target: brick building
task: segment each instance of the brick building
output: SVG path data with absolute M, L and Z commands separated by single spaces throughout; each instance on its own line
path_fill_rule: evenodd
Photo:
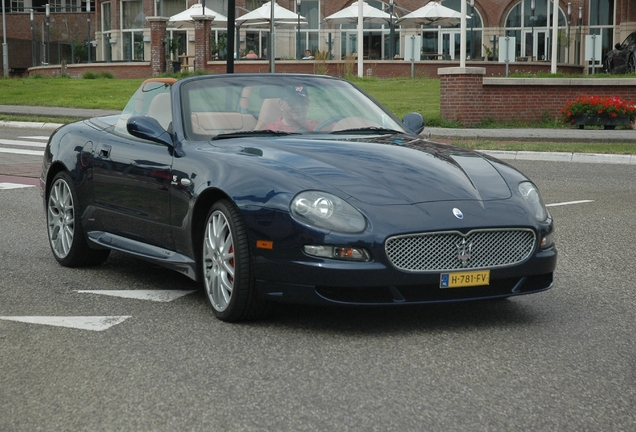
M 16 74 L 36 65 L 83 62 L 150 62 L 152 55 L 151 26 L 163 21 L 156 17 L 169 17 L 188 8 L 198 0 L 93 0 L 88 4 L 79 0 L 55 0 L 49 5 L 50 15 L 46 16 L 45 0 L 5 0 L 6 29 L 10 68 Z M 467 55 L 471 60 L 481 60 L 499 52 L 504 44 L 516 60 L 535 61 L 549 60 L 552 55 L 551 49 L 552 1 L 545 0 L 468 0 L 468 10 Z M 636 2 L 632 0 L 559 0 L 559 29 L 557 58 L 559 63 L 584 64 L 585 36 L 595 34 L 604 54 L 636 29 Z M 278 4 L 305 17 L 308 23 L 299 29 L 292 25 L 275 27 L 275 56 L 285 59 L 298 58 L 297 50 L 327 51 L 337 60 L 357 53 L 356 24 L 331 26 L 324 18 L 351 4 L 353 0 L 279 0 Z M 459 58 L 460 27 L 395 27 L 395 48 L 391 49 L 391 23 L 381 24 L 365 24 L 363 46 L 365 59 L 388 59 L 391 53 L 403 58 L 407 40 L 414 36 L 420 41 L 422 58 L 442 58 L 453 61 Z M 238 31 L 237 47 L 226 47 L 226 29 L 212 22 L 210 28 L 209 57 L 222 59 L 230 53 L 254 51 L 259 57 L 265 57 L 269 39 L 269 27 L 244 26 Z M 185 61 L 195 56 L 195 25 L 167 22 L 166 37 L 162 42 L 166 57 Z M 425 5 L 429 0 L 368 0 L 369 4 L 398 18 Z M 262 6 L 264 0 L 236 0 L 236 17 Z M 227 16 L 228 0 L 205 0 L 205 7 Z M 442 5 L 460 11 L 461 0 L 444 0 Z

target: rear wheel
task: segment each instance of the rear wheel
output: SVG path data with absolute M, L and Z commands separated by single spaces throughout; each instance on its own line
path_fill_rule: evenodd
M 47 232 L 52 252 L 57 261 L 63 266 L 72 267 L 102 264 L 108 257 L 111 250 L 91 249 L 86 241 L 77 210 L 78 199 L 70 177 L 67 172 L 60 172 L 54 177 L 47 199 Z
M 217 318 L 230 322 L 259 318 L 266 312 L 268 302 L 258 297 L 256 293 L 252 262 L 246 230 L 239 211 L 230 200 L 223 200 L 214 204 L 208 213 L 203 234 L 202 257 L 202 277 L 206 296 Z

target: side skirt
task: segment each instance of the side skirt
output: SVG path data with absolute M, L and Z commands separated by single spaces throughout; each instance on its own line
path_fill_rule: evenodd
M 110 233 L 101 231 L 91 231 L 87 233 L 88 241 L 97 245 L 129 254 L 171 269 L 183 274 L 196 281 L 196 262 L 192 259 L 182 254 L 169 250 L 130 239 Z

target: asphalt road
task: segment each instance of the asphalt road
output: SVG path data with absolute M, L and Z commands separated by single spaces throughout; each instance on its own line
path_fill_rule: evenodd
M 388 431 L 511 431 L 624 431 L 636 429 L 636 321 L 634 269 L 636 186 L 635 166 L 521 161 L 512 162 L 538 183 L 548 204 L 593 200 L 549 207 L 556 221 L 560 259 L 554 288 L 543 293 L 499 301 L 389 309 L 357 308 L 280 307 L 270 319 L 249 324 L 225 324 L 215 319 L 204 298 L 192 281 L 178 274 L 114 252 L 103 266 L 89 269 L 65 269 L 56 264 L 47 243 L 42 205 L 37 188 L 0 189 L 0 431 L 75 430 L 106 431 L 118 430 L 295 431 L 313 430 Z M 10 321 L 14 317 L 100 317 L 113 326 L 101 331 Z M 168 302 L 123 298 L 83 292 L 96 290 L 179 290 L 184 296 Z

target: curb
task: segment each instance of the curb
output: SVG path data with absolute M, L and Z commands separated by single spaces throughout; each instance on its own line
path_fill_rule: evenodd
M 509 151 L 496 151 L 479 151 L 482 153 L 504 160 L 546 161 L 553 162 L 593 163 L 615 164 L 626 165 L 636 165 L 636 155 L 597 154 L 585 153 L 543 152 Z

